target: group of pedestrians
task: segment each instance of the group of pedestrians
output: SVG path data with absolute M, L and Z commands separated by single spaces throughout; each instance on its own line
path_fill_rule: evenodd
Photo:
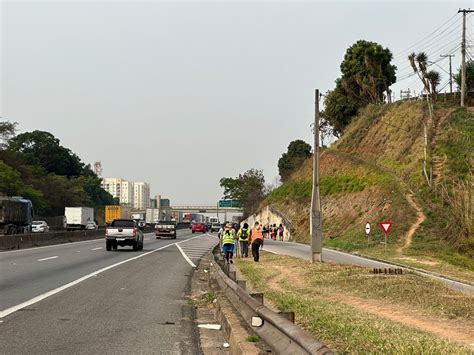
M 277 241 L 277 237 L 280 241 L 283 241 L 284 237 L 284 228 L 282 224 L 280 224 L 277 228 L 277 224 L 266 224 L 268 225 L 264 225 L 262 230 L 263 232 L 264 238 L 270 238 Z
M 225 223 L 224 227 L 219 232 L 219 236 L 223 253 L 227 263 L 233 263 L 234 252 L 238 247 L 240 250 L 240 256 L 243 258 L 247 258 L 249 249 L 250 247 L 255 262 L 258 262 L 260 258 L 260 250 L 263 246 L 264 237 L 262 227 L 257 221 L 252 229 L 250 229 L 248 223 L 244 223 L 242 227 L 237 224 Z

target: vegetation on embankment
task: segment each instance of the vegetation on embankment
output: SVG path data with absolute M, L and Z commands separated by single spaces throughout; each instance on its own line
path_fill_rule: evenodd
M 474 281 L 474 256 L 472 176 L 472 168 L 474 160 L 474 115 L 464 109 L 458 109 L 451 102 L 441 102 L 436 105 L 433 120 L 429 119 L 423 102 L 410 101 L 384 105 L 368 105 L 349 125 L 342 136 L 331 148 L 323 150 L 321 157 L 320 185 L 325 245 L 373 256 L 449 274 L 453 276 Z M 295 229 L 293 239 L 299 242 L 309 242 L 309 216 L 312 182 L 312 159 L 308 159 L 283 185 L 272 191 L 261 206 L 271 204 L 284 213 Z M 426 218 L 414 234 L 411 244 L 406 248 L 402 248 L 407 232 L 417 219 L 416 212 L 407 200 L 406 194 L 411 194 Z M 423 121 L 428 122 L 427 170 L 431 168 L 436 175 L 430 187 L 423 173 L 424 142 L 423 130 Z M 384 236 L 377 223 L 386 220 L 395 222 L 388 238 L 387 251 L 384 245 Z M 368 240 L 363 230 L 366 222 L 371 222 L 373 231 Z
M 83 163 L 81 159 L 69 149 L 61 145 L 60 140 L 48 132 L 40 131 L 27 132 L 16 135 L 16 123 L 5 121 L 0 121 L 0 195 L 11 196 L 20 196 L 30 199 L 36 216 L 60 216 L 64 214 L 65 207 L 86 206 L 95 208 L 97 223 L 102 224 L 104 220 L 104 205 L 119 203 L 110 194 L 101 187 L 101 180 L 92 169 L 90 165 Z
M 305 260 L 290 257 L 264 253 L 260 263 L 255 263 L 249 259 L 237 259 L 236 264 L 242 273 L 256 290 L 265 294 L 265 298 L 276 308 L 281 311 L 295 311 L 296 323 L 311 332 L 314 336 L 337 352 L 378 353 L 400 353 L 469 354 L 469 330 L 473 328 L 474 297 L 456 292 L 439 283 L 415 274 L 393 275 L 373 275 L 368 268 L 327 264 L 311 264 Z

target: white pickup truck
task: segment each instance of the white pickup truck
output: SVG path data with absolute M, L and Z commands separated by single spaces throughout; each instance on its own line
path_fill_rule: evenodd
M 128 219 L 118 219 L 111 222 L 109 226 L 107 227 L 105 232 L 106 244 L 106 250 L 109 251 L 113 249 L 116 250 L 120 246 L 132 246 L 134 251 L 143 249 L 143 241 L 144 237 L 141 229 L 134 220 Z

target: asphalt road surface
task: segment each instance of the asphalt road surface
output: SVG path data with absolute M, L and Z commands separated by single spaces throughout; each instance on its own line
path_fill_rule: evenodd
M 325 248 L 323 248 L 322 255 L 323 262 L 332 262 L 338 264 L 346 264 L 355 265 L 373 268 L 397 268 L 400 266 L 369 259 L 351 254 Z M 297 243 L 278 241 L 265 239 L 264 250 L 278 254 L 287 255 L 310 260 L 310 249 L 309 245 Z M 474 286 L 440 277 L 427 273 L 419 273 L 444 283 L 453 289 L 469 293 L 474 294 Z
M 178 232 L 178 239 L 155 239 L 153 234 L 145 234 L 144 250 L 135 252 L 128 248 L 121 248 L 117 251 L 106 252 L 104 239 L 0 253 L 0 354 L 56 353 L 61 354 L 79 353 L 88 354 L 102 353 L 109 354 L 151 353 L 168 354 L 199 354 L 197 334 L 194 323 L 192 307 L 188 305 L 185 297 L 189 289 L 193 266 L 209 250 L 217 243 L 217 237 L 206 234 L 195 235 L 186 230 Z

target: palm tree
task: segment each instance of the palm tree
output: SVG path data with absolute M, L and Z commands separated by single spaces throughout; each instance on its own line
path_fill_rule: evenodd
M 440 83 L 441 79 L 439 72 L 433 70 L 426 73 L 425 77 L 428 81 L 431 87 L 431 92 L 433 96 L 433 99 L 436 100 L 437 92 L 437 87 Z

